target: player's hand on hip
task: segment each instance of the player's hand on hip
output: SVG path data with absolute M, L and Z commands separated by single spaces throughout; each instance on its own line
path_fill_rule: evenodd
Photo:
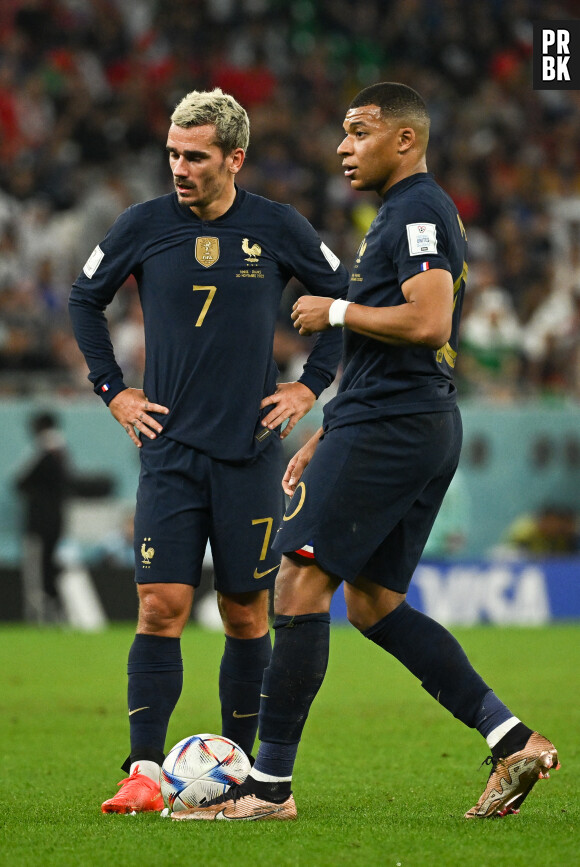
M 330 297 L 305 295 L 300 297 L 294 304 L 291 316 L 294 324 L 294 328 L 298 330 L 300 335 L 306 336 L 318 332 L 326 330 L 330 328 L 328 312 L 331 304 L 335 299 Z
M 282 480 L 282 486 L 285 493 L 291 497 L 293 495 L 305 469 L 310 462 L 314 454 L 320 438 L 322 434 L 322 428 L 319 429 L 291 459 L 288 464 L 287 468 Z
M 136 432 L 137 431 L 151 439 L 155 439 L 157 435 L 162 432 L 163 428 L 161 424 L 148 413 L 151 412 L 165 415 L 170 412 L 167 407 L 148 401 L 143 391 L 139 389 L 127 388 L 115 396 L 109 403 L 109 408 L 116 420 L 120 423 L 137 447 L 141 447 L 141 442 Z
M 261 410 L 272 404 L 273 408 L 262 420 L 263 426 L 273 431 L 287 420 L 287 424 L 280 434 L 280 438 L 284 439 L 291 431 L 299 420 L 311 409 L 315 402 L 316 396 L 307 386 L 299 382 L 279 383 L 275 393 L 263 399 L 260 405 Z

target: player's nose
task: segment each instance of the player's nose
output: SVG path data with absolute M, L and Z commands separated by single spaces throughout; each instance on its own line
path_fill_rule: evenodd
M 173 174 L 176 176 L 183 176 L 187 175 L 187 163 L 182 154 L 176 161 L 173 166 Z
M 337 149 L 337 155 L 343 155 L 352 152 L 352 148 L 349 145 L 349 136 L 344 136 L 346 137 L 342 140 Z

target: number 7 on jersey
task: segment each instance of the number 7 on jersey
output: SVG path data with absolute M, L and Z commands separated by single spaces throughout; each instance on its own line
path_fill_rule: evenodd
M 210 305 L 217 290 L 217 287 L 213 286 L 203 286 L 193 285 L 193 291 L 204 291 L 208 292 L 208 296 L 203 306 L 196 323 L 195 327 L 199 327 L 201 326 L 208 311 Z

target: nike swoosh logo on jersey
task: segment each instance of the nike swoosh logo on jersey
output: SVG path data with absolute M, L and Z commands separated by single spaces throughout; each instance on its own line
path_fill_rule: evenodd
M 140 711 L 147 709 L 149 709 L 149 706 L 145 706 L 132 710 L 130 710 L 128 715 L 130 716 Z
M 254 571 L 253 576 L 255 579 L 259 579 L 263 577 L 276 569 L 278 569 L 280 564 L 277 564 L 277 565 L 263 572 L 259 573 L 256 568 Z
M 238 710 L 234 710 L 233 715 L 233 717 L 238 719 L 251 717 L 259 715 L 258 714 L 258 712 L 253 713 L 241 714 L 236 711 Z

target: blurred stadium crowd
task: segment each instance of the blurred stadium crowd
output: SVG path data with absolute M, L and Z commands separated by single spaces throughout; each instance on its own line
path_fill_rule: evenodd
M 524 395 L 580 396 L 580 92 L 531 90 L 532 20 L 578 18 L 577 0 L 181 0 L 2 0 L 0 7 L 0 394 L 17 395 L 49 390 L 65 396 L 90 392 L 85 366 L 71 336 L 66 307 L 70 285 L 114 218 L 128 205 L 172 190 L 164 149 L 170 112 L 187 90 L 220 87 L 236 96 L 249 111 L 252 131 L 250 149 L 239 183 L 247 189 L 295 206 L 312 221 L 328 245 L 349 267 L 379 200 L 351 192 L 341 173 L 336 152 L 347 102 L 364 86 L 378 80 L 399 80 L 417 88 L 426 99 L 433 118 L 428 167 L 454 199 L 468 231 L 471 259 L 458 374 L 462 394 L 509 401 Z M 139 386 L 144 356 L 137 289 L 131 282 L 110 308 L 113 341 L 128 384 Z M 291 376 L 305 349 L 282 313 L 276 348 L 280 367 Z M 285 307 L 290 307 L 296 287 L 290 287 Z

